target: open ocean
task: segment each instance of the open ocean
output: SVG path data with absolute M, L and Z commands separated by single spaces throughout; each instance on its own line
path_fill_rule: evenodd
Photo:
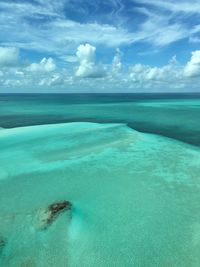
M 200 147 L 200 94 L 47 94 L 0 94 L 0 266 L 5 267 L 107 267 L 200 267 Z M 65 204 L 65 208 L 54 211 Z

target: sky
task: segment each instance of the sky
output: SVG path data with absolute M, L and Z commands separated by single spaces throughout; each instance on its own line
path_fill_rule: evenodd
M 156 92 L 200 92 L 200 0 L 194 0 L 101 0 L 0 0 L 0 93 L 18 92 L 29 93 L 66 93 L 89 92 L 93 93 L 130 92 L 145 92 L 149 93 Z

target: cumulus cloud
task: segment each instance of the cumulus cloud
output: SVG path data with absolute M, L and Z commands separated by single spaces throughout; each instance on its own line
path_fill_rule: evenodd
M 40 86 L 60 86 L 64 84 L 64 80 L 61 74 L 60 73 L 57 73 L 53 74 L 53 75 L 49 77 L 45 77 L 40 80 L 39 83 Z
M 193 51 L 192 54 L 190 61 L 187 63 L 184 69 L 184 72 L 185 76 L 190 77 L 200 76 L 200 50 L 196 50 L 198 51 Z
M 141 91 L 145 91 L 145 89 L 149 90 L 151 92 L 165 91 L 169 91 L 174 90 L 175 91 L 185 87 L 188 81 L 184 79 L 183 72 L 183 66 L 179 65 L 177 61 L 175 55 L 169 62 L 168 64 L 161 67 L 149 66 L 148 65 L 136 64 L 131 67 L 130 68 L 129 79 L 134 83 L 134 87 L 136 88 L 140 88 Z
M 119 73 L 119 72 L 122 68 L 122 64 L 121 60 L 122 56 L 122 53 L 118 47 L 116 50 L 116 53 L 113 59 L 112 64 L 112 72 L 115 74 Z
M 27 69 L 28 71 L 37 72 L 50 72 L 55 70 L 56 69 L 56 65 L 53 59 L 50 57 L 51 58 L 46 59 L 48 58 L 44 58 L 38 63 L 32 63 Z
M 166 77 L 166 73 L 167 71 L 166 67 L 162 67 L 162 68 L 148 66 L 140 64 L 136 64 L 130 68 L 131 72 L 130 73 L 130 78 L 135 82 L 139 81 L 156 80 L 162 80 Z
M 95 63 L 95 59 L 96 47 L 93 46 L 89 44 L 81 44 L 77 49 L 76 55 L 80 63 L 80 64 L 76 72 L 76 76 L 81 77 L 96 78 L 100 78 L 105 76 L 105 72 L 104 68 L 100 65 L 98 65 Z
M 81 92 L 82 88 L 88 92 L 122 92 L 123 89 L 126 92 L 186 92 L 190 90 L 194 92 L 199 90 L 198 84 L 200 83 L 200 50 L 193 51 L 191 57 L 185 65 L 181 65 L 177 60 L 175 55 L 165 66 L 155 66 L 139 64 L 135 64 L 131 66 L 124 63 L 122 69 L 122 53 L 118 48 L 110 65 L 96 63 L 96 47 L 88 43 L 78 46 L 76 54 L 77 62 L 70 63 L 66 63 L 67 69 L 62 64 L 62 68 L 57 67 L 52 58 L 44 58 L 38 63 L 34 63 L 27 67 L 25 65 L 19 66 L 2 68 L 0 71 L 0 80 L 1 90 L 5 91 L 14 88 L 21 88 L 25 91 L 29 87 L 33 91 L 48 90 L 51 86 L 51 90 L 72 91 Z M 101 80 L 97 79 L 84 79 L 87 78 L 101 78 Z M 75 67 L 77 71 L 74 73 Z
M 14 66 L 18 63 L 19 59 L 19 49 L 14 47 L 0 47 L 0 66 L 6 67 L 9 66 Z

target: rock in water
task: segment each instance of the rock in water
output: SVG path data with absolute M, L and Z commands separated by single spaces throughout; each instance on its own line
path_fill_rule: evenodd
M 68 201 L 62 201 L 60 202 L 56 202 L 48 206 L 47 210 L 46 210 L 41 214 L 40 215 L 42 216 L 40 216 L 42 224 L 41 227 L 42 229 L 46 229 L 57 217 L 59 214 L 65 211 L 71 210 L 72 206 L 72 204 Z
M 0 255 L 1 253 L 2 252 L 5 245 L 5 241 L 0 235 Z

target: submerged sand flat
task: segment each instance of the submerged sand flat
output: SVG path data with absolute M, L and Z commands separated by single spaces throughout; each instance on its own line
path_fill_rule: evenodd
M 0 130 L 0 266 L 5 267 L 15 266 L 60 267 L 87 267 L 100 266 L 116 267 L 121 266 L 196 267 L 200 267 L 200 211 L 199 207 L 200 199 L 200 149 L 174 140 L 154 135 L 139 133 L 122 124 L 70 123 L 27 127 Z M 47 228 L 42 227 L 44 212 L 49 205 L 62 200 L 70 201 L 72 209 L 59 214 Z

